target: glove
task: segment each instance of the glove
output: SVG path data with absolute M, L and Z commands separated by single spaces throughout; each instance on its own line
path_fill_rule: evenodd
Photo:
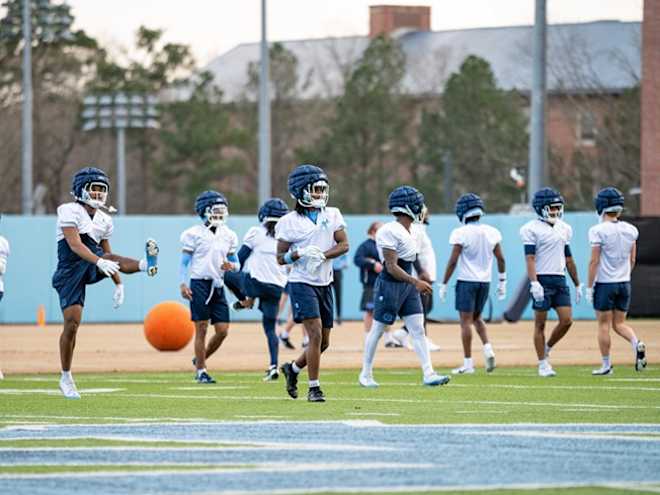
M 530 292 L 533 298 L 536 302 L 540 302 L 543 301 L 544 297 L 544 290 L 542 285 L 537 281 L 532 281 L 531 284 L 530 288 Z
M 113 296 L 113 308 L 116 309 L 120 307 L 123 304 L 124 300 L 124 288 L 123 284 L 117 284 L 114 291 Z
M 498 283 L 496 294 L 497 298 L 500 302 L 506 298 L 506 284 L 507 284 L 506 280 L 499 280 Z
M 298 254 L 300 258 L 310 258 L 315 259 L 319 261 L 325 261 L 325 256 L 323 252 L 320 248 L 316 246 L 311 245 L 302 248 L 298 250 Z
M 104 274 L 109 277 L 113 275 L 118 272 L 120 267 L 118 263 L 104 258 L 99 258 L 96 264 L 97 268 Z
M 307 257 L 304 261 L 305 266 L 305 270 L 310 274 L 314 276 L 318 276 L 322 265 L 325 261 L 325 257 L 322 259 L 314 257 Z
M 446 302 L 447 290 L 447 285 L 443 283 L 439 284 L 438 285 L 439 288 L 438 293 L 441 304 Z
M 594 291 L 593 287 L 587 287 L 585 291 L 585 298 L 586 300 L 590 305 L 593 304 L 593 295 Z
M 576 304 L 579 304 L 583 298 L 584 284 L 583 285 L 582 283 L 577 285 L 575 289 L 576 291 L 575 296 L 575 300 Z

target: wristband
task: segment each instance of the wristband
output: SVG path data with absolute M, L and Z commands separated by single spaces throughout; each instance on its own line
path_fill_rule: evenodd
M 498 280 L 501 281 L 506 281 L 507 279 L 506 271 L 498 274 Z
M 295 261 L 291 258 L 293 257 L 293 253 L 290 251 L 284 255 L 283 259 L 286 265 L 287 264 L 291 264 Z

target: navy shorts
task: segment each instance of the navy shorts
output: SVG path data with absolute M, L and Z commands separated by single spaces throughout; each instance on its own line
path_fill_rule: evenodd
M 379 276 L 374 286 L 375 290 L 374 320 L 389 325 L 393 324 L 397 317 L 402 317 L 417 314 L 424 314 L 423 308 L 420 295 L 416 288 L 411 284 L 404 282 L 395 282 L 386 280 Z
M 363 290 L 360 305 L 360 311 L 374 311 L 374 286 L 363 286 Z
M 463 281 L 459 280 L 456 285 L 455 294 L 455 309 L 460 312 L 470 313 L 480 315 L 488 299 L 490 283 L 486 282 Z
M 247 296 L 253 299 L 258 297 L 259 301 L 259 309 L 266 318 L 272 319 L 276 319 L 279 311 L 279 302 L 284 288 L 277 285 L 263 282 L 251 277 L 246 272 L 244 282 L 245 292 Z
M 56 290 L 58 294 L 60 302 L 60 306 L 62 310 L 74 305 L 84 306 L 86 293 L 86 286 L 96 283 L 108 277 L 93 264 L 84 260 L 80 259 L 72 262 L 59 264 L 57 269 L 52 278 L 52 285 Z M 104 254 L 96 252 L 97 256 Z
M 301 324 L 303 320 L 315 318 L 320 318 L 322 323 L 322 328 L 332 328 L 334 320 L 333 315 L 334 302 L 331 285 L 325 286 L 314 286 L 299 282 L 290 282 L 288 285 L 294 321 Z
M 192 292 L 192 301 L 190 302 L 191 316 L 191 321 L 206 321 L 210 320 L 211 324 L 220 323 L 227 323 L 230 321 L 229 316 L 229 308 L 224 291 L 224 287 L 217 288 L 213 288 L 213 281 L 200 279 L 192 279 L 190 283 L 190 288 Z M 212 297 L 209 299 L 212 289 L 213 291 Z
M 607 311 L 616 310 L 624 312 L 628 311 L 630 305 L 631 293 L 631 286 L 630 282 L 620 282 L 618 283 L 596 283 L 594 287 L 594 292 L 593 305 L 595 310 L 600 311 Z
M 544 299 L 538 303 L 532 299 L 532 306 L 535 311 L 547 311 L 552 308 L 563 307 L 571 307 L 570 292 L 564 275 L 538 275 L 537 279 L 544 289 Z
M 2 300 L 4 293 L 5 292 L 0 292 L 0 301 Z

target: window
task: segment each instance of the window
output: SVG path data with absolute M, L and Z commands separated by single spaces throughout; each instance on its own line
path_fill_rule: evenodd
M 591 111 L 587 110 L 583 110 L 578 114 L 577 125 L 577 137 L 581 145 L 586 146 L 594 146 L 595 144 L 598 132 L 596 115 Z

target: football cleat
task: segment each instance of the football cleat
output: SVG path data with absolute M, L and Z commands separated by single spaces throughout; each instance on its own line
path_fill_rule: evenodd
M 639 372 L 643 370 L 647 366 L 646 353 L 646 346 L 644 342 L 640 341 L 637 343 L 636 354 L 635 370 Z
M 286 385 L 287 391 L 290 397 L 294 399 L 298 399 L 298 393 L 297 386 L 298 376 L 293 370 L 291 363 L 286 363 L 281 366 L 280 370 L 284 376 L 286 380 Z
M 279 336 L 279 339 L 283 346 L 288 349 L 295 350 L 295 347 L 288 337 L 283 337 Z
M 544 377 L 552 377 L 556 376 L 556 373 L 551 366 L 550 364 L 543 366 L 539 366 L 538 371 L 539 376 Z
M 436 374 L 438 373 L 432 373 L 434 374 L 424 377 L 423 381 L 423 385 L 428 386 L 438 386 L 447 384 L 450 380 L 450 376 L 440 375 Z
M 605 366 L 601 366 L 601 368 L 592 371 L 592 375 L 596 376 L 609 375 L 613 374 L 615 372 L 614 371 L 612 366 L 606 367 Z
M 369 388 L 376 388 L 380 385 L 373 379 L 373 376 L 369 375 L 363 375 L 362 372 L 359 376 L 359 383 L 362 387 Z
M 147 276 L 155 276 L 158 270 L 157 261 L 159 250 L 157 243 L 154 239 L 147 239 L 145 248 L 147 265 Z
M 469 367 L 461 366 L 452 370 L 452 374 L 474 374 L 475 372 L 475 368 L 473 367 Z
M 262 380 L 265 382 L 278 380 L 279 376 L 278 370 L 276 365 L 272 365 L 267 371 L 266 369 L 265 375 Z
M 323 393 L 320 388 L 321 387 L 310 387 L 308 392 L 308 396 L 307 398 L 308 402 L 325 402 L 325 397 Z
M 204 384 L 215 384 L 216 380 L 211 377 L 206 371 L 202 371 L 204 372 L 199 373 L 196 378 L 197 383 Z
M 81 397 L 76 388 L 75 382 L 71 379 L 61 378 L 59 383 L 59 387 L 62 393 L 66 399 L 72 399 L 76 400 L 81 398 Z
M 495 355 L 493 354 L 485 354 L 485 369 L 487 373 L 491 373 L 496 367 L 495 360 Z

